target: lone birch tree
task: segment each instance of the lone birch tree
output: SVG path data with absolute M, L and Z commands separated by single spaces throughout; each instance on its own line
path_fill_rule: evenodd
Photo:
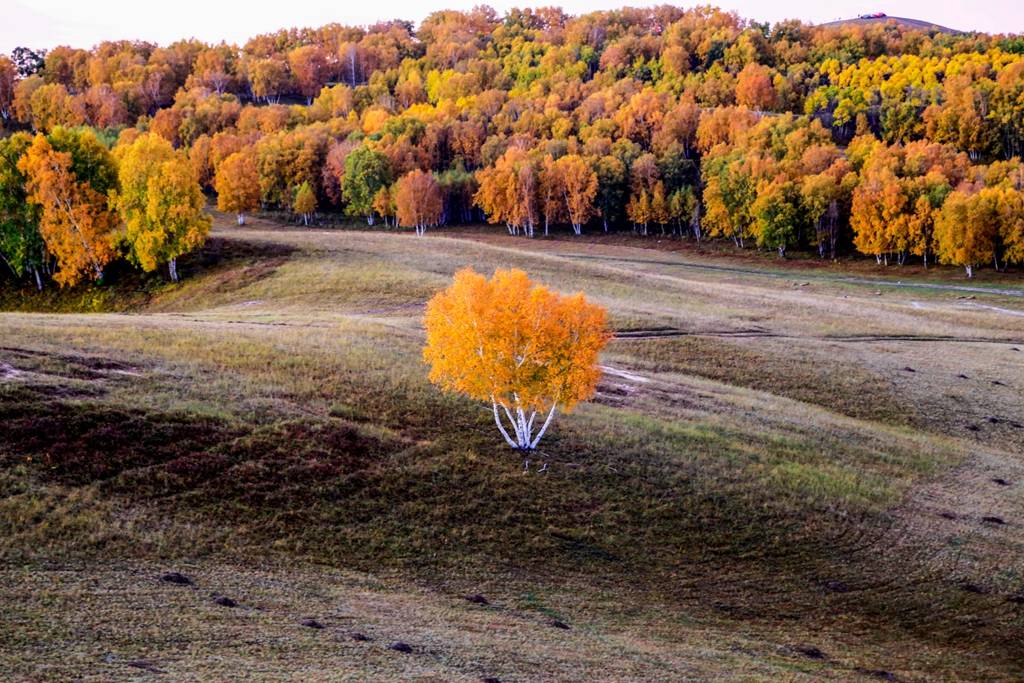
M 559 409 L 570 412 L 577 403 L 592 397 L 601 374 L 597 361 L 600 352 L 610 338 L 605 309 L 587 301 L 581 293 L 565 297 L 531 281 L 522 270 L 498 270 L 490 280 L 468 268 L 456 273 L 453 284 L 429 301 L 425 319 L 427 341 L 423 357 L 431 367 L 429 379 L 443 389 L 491 403 L 495 424 L 509 447 L 526 452 L 535 450 Z

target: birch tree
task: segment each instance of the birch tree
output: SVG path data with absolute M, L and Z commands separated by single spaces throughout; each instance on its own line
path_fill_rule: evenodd
M 18 168 L 27 178 L 27 200 L 40 208 L 39 230 L 48 250 L 56 259 L 59 268 L 53 278 L 58 284 L 72 286 L 89 276 L 98 281 L 102 278 L 104 268 L 116 255 L 114 244 L 117 216 L 109 207 L 107 190 L 114 190 L 80 178 L 75 172 L 73 152 L 57 152 L 46 137 L 38 134 L 18 163 Z M 92 142 L 79 140 L 78 149 L 89 149 L 96 140 L 91 137 Z M 110 168 L 93 175 L 109 175 Z M 107 153 L 102 159 L 112 164 Z
M 245 225 L 245 213 L 254 210 L 259 206 L 260 194 L 259 176 L 254 153 L 251 147 L 232 154 L 225 159 L 216 170 L 214 185 L 217 195 L 218 210 L 237 214 L 237 225 Z
M 316 196 L 308 182 L 303 182 L 296 190 L 292 205 L 292 209 L 295 214 L 301 216 L 304 226 L 309 226 L 317 206 Z
M 595 199 L 598 191 L 598 177 L 588 162 L 578 155 L 566 155 L 555 162 L 556 175 L 559 181 L 558 185 L 565 203 L 566 211 L 575 234 L 580 235 L 583 227 L 596 213 Z
M 148 273 L 155 270 L 166 262 L 171 281 L 178 282 L 177 257 L 203 245 L 211 227 L 211 218 L 204 212 L 205 200 L 195 170 L 182 151 L 174 150 L 168 142 L 156 134 L 148 133 L 141 136 L 128 146 L 117 150 L 120 157 L 119 175 L 121 190 L 116 203 L 124 223 L 124 241 L 128 249 L 128 259 Z
M 424 235 L 428 226 L 436 225 L 440 222 L 443 210 L 443 200 L 440 188 L 432 174 L 416 169 L 401 177 L 395 186 L 394 201 L 398 225 L 413 226 L 417 235 Z
M 489 402 L 498 431 L 509 446 L 525 453 L 536 449 L 558 410 L 568 412 L 594 394 L 601 373 L 597 357 L 609 339 L 606 310 L 587 301 L 581 292 L 567 297 L 533 282 L 521 270 L 498 270 L 490 280 L 468 268 L 456 273 L 453 284 L 429 301 L 425 318 L 427 337 L 424 358 L 431 367 L 429 379 L 445 390 L 461 393 L 475 399 Z

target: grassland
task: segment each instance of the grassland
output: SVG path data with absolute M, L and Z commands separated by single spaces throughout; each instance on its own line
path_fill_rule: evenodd
M 968 285 L 945 270 L 903 283 L 872 273 L 587 241 L 515 239 L 477 230 L 427 236 L 287 228 L 260 220 L 243 229 L 220 219 L 210 246 L 181 263 L 182 285 L 122 273 L 109 286 L 27 298 L 7 291 L 0 299 L 5 307 L 54 311 L 0 313 L 0 599 L 0 668 L 16 680 L 62 679 L 441 680 L 1018 680 L 1024 672 L 1024 296 L 1013 278 Z M 483 406 L 439 393 L 427 383 L 420 356 L 423 303 L 466 264 L 485 271 L 512 265 L 563 291 L 581 290 L 608 308 L 618 335 L 604 356 L 605 376 L 595 400 L 558 420 L 539 455 L 549 466 L 542 475 L 503 447 Z M 191 587 L 158 580 L 171 569 L 193 578 Z M 388 649 L 397 640 L 411 645 L 409 654 Z M 214 594 L 236 600 L 234 608 L 216 604 Z

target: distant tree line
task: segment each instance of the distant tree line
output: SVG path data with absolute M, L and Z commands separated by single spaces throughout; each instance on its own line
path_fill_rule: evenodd
M 145 269 L 173 261 L 198 238 L 167 237 L 173 248 L 139 247 L 164 219 L 142 211 L 137 189 L 126 192 L 123 159 L 137 144 L 154 166 L 182 168 L 174 181 L 217 193 L 218 206 L 239 216 L 261 209 L 289 209 L 306 225 L 327 211 L 414 228 L 488 220 L 527 237 L 564 225 L 576 233 L 629 226 L 638 232 L 720 239 L 776 250 L 812 249 L 826 259 L 851 248 L 887 263 L 916 259 L 974 268 L 1024 262 L 1024 174 L 1019 157 L 1024 146 L 1024 42 L 1020 37 L 910 30 L 895 23 L 819 28 L 793 21 L 762 25 L 713 8 L 660 7 L 568 15 L 556 8 L 513 10 L 502 16 L 488 8 L 434 12 L 418 26 L 395 20 L 363 28 L 333 25 L 259 35 L 242 46 L 182 41 L 163 47 L 141 42 L 106 42 L 90 50 L 59 47 L 42 54 L 22 47 L 0 60 L 0 119 L 7 130 L 34 131 L 5 139 L 0 180 L 0 253 L 13 272 L 40 281 L 51 274 L 61 283 L 99 274 L 95 265 L 122 252 Z M 43 154 L 68 155 L 67 196 L 89 208 L 89 228 L 72 234 L 110 234 L 112 247 L 54 237 L 57 204 L 47 202 Z M 106 166 L 83 166 L 64 139 L 89 139 Z M 168 234 L 197 235 L 178 224 Z

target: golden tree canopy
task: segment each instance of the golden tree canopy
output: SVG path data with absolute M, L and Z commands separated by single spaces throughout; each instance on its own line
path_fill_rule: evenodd
M 224 160 L 217 169 L 214 184 L 218 197 L 217 207 L 221 211 L 237 213 L 239 225 L 244 224 L 244 213 L 258 208 L 260 197 L 259 177 L 255 158 L 251 149 L 233 153 Z
M 431 365 L 430 380 L 442 388 L 492 403 L 496 422 L 509 445 L 524 450 L 535 448 L 557 408 L 570 411 L 577 403 L 592 397 L 601 374 L 597 356 L 610 338 L 605 309 L 587 301 L 581 293 L 566 297 L 531 281 L 522 270 L 498 270 L 490 280 L 468 268 L 457 273 L 451 286 L 438 294 L 428 303 L 425 320 L 427 336 L 424 358 Z M 538 412 L 547 412 L 547 418 L 537 435 L 533 437 L 534 419 Z M 516 438 L 511 439 L 499 416 L 499 408 L 511 424 Z
M 598 191 L 598 176 L 587 161 L 578 155 L 567 155 L 554 162 L 555 176 L 558 180 L 558 187 L 565 201 L 566 211 L 575 233 L 581 234 L 582 226 L 594 216 L 597 210 L 594 202 Z
M 164 262 L 169 264 L 172 279 L 177 280 L 176 258 L 202 245 L 211 227 L 210 217 L 204 212 L 205 201 L 195 170 L 183 152 L 177 151 L 163 138 L 155 134 L 147 133 L 135 139 L 131 144 L 118 149 L 120 156 L 119 176 L 122 190 L 117 203 L 125 224 L 125 240 L 129 249 L 129 257 L 145 271 L 151 272 Z
M 316 211 L 317 205 L 316 196 L 308 182 L 304 182 L 296 189 L 293 204 L 293 211 L 298 214 L 302 215 L 308 223 L 308 216 L 312 214 Z

